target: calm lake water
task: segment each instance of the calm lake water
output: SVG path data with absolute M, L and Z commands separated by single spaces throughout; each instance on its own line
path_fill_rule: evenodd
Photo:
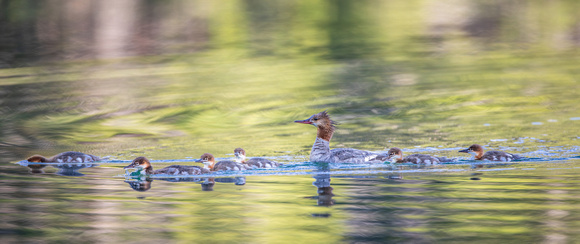
M 269 0 L 221 1 L 142 1 L 136 0 L 56 1 L 0 0 L 0 243 L 51 243 L 72 242 L 95 243 L 452 243 L 580 243 L 580 55 L 580 2 L 571 0 L 535 1 L 459 1 L 455 0 L 371 1 L 273 1 Z M 329 165 L 307 162 L 316 134 L 315 127 L 292 123 L 325 109 L 339 124 L 330 148 L 347 147 L 383 152 L 392 147 L 402 148 L 406 155 L 420 153 L 458 158 L 457 162 L 429 167 L 378 165 Z M 263 156 L 284 163 L 280 168 L 219 174 L 212 177 L 153 178 L 146 180 L 125 177 L 123 168 L 136 156 L 148 156 L 156 169 L 173 164 L 202 165 L 193 161 L 206 151 L 220 158 L 231 158 L 236 147 L 243 147 L 249 156 Z M 97 165 L 50 165 L 41 169 L 30 169 L 21 161 L 34 154 L 49 156 L 66 151 L 79 151 L 109 158 Z M 518 162 L 476 164 L 458 151 L 474 143 L 527 157 Z

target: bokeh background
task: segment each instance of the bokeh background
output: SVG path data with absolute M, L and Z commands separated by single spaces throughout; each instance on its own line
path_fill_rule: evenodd
M 199 155 L 208 150 L 223 154 L 238 146 L 244 146 L 261 155 L 274 155 L 278 152 L 307 153 L 313 129 L 290 123 L 328 109 L 342 125 L 334 142 L 376 150 L 392 146 L 464 146 L 468 143 L 523 137 L 533 137 L 565 144 L 575 143 L 578 112 L 580 27 L 579 2 L 570 0 L 550 1 L 346 1 L 148 1 L 130 0 L 76 1 L 58 0 L 52 1 L 2 0 L 0 4 L 0 98 L 0 152 L 4 158 L 20 159 L 32 150 L 54 154 L 66 148 L 110 155 L 137 149 L 167 158 Z

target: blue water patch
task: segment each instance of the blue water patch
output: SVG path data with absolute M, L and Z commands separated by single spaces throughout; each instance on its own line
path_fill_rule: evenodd
M 374 175 L 392 173 L 405 173 L 412 172 L 421 173 L 455 171 L 464 171 L 477 168 L 481 171 L 514 170 L 513 165 L 525 163 L 530 164 L 564 162 L 568 160 L 575 160 L 580 158 L 578 154 L 580 147 L 574 146 L 570 147 L 558 146 L 549 147 L 539 146 L 533 151 L 517 153 L 524 158 L 509 162 L 476 161 L 466 157 L 456 157 L 454 161 L 431 166 L 408 164 L 392 164 L 388 162 L 377 164 L 340 164 L 316 163 L 304 161 L 305 157 L 289 155 L 265 158 L 282 163 L 278 168 L 255 169 L 240 171 L 218 171 L 203 175 L 151 175 L 150 178 L 192 178 L 246 176 L 281 175 L 298 175 L 319 174 L 325 172 L 330 174 L 359 175 Z M 58 169 L 77 170 L 98 166 L 105 167 L 109 166 L 128 165 L 132 160 L 105 159 L 101 161 L 85 163 L 32 163 L 24 160 L 17 163 L 22 166 L 29 167 L 37 165 L 51 166 Z M 425 148 L 415 148 L 403 149 L 408 154 L 418 153 L 429 154 L 435 154 L 442 152 L 458 151 L 465 148 L 443 148 L 427 147 Z M 164 168 L 163 164 L 186 164 L 199 163 L 199 159 L 188 158 L 182 159 L 151 160 L 151 164 Z M 510 152 L 527 150 L 525 148 L 501 147 L 500 149 Z M 217 160 L 233 160 L 233 158 L 220 158 Z M 531 170 L 536 167 L 526 167 L 525 170 Z M 120 177 L 131 176 L 124 174 L 115 176 Z M 493 167 L 493 169 L 480 169 L 484 167 Z

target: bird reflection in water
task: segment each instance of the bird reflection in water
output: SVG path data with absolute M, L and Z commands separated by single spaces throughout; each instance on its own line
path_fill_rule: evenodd
M 73 164 L 67 163 L 60 163 L 56 164 L 52 163 L 49 164 L 45 163 L 32 163 L 34 164 L 20 163 L 22 165 L 29 168 L 31 174 L 43 174 L 47 173 L 43 170 L 47 167 L 45 166 L 50 166 L 58 169 L 58 171 L 54 174 L 64 176 L 74 176 L 76 177 L 80 176 L 84 176 L 84 174 L 79 172 L 80 169 L 94 167 L 99 165 L 97 164 L 77 163 Z
M 94 167 L 99 165 L 97 164 L 93 164 L 79 163 L 77 164 L 61 164 L 51 165 L 51 166 L 60 169 L 54 174 L 65 176 L 84 176 L 84 174 L 79 172 L 80 169 Z
M 38 164 L 29 164 L 25 166 L 28 167 L 30 171 L 28 171 L 32 174 L 43 174 L 45 173 L 44 168 L 48 165 Z
M 317 187 L 317 194 L 319 195 L 311 198 L 317 199 L 317 206 L 331 206 L 335 204 L 335 201 L 331 198 L 334 196 L 333 189 L 330 184 L 331 179 L 330 174 L 330 170 L 327 164 L 323 166 L 319 166 L 317 173 L 312 177 L 316 180 L 312 184 Z
M 94 167 L 99 166 L 99 164 L 89 163 L 48 163 L 32 162 L 28 162 L 24 161 L 19 163 L 21 165 L 29 168 L 29 172 L 33 174 L 43 174 L 47 173 L 43 170 L 48 166 L 50 166 L 59 169 L 55 173 L 56 175 L 67 176 L 84 176 L 84 174 L 79 172 L 80 169 Z
M 191 182 L 200 183 L 202 191 L 213 191 L 216 182 L 225 183 L 233 183 L 236 185 L 245 185 L 246 180 L 245 177 L 225 178 L 203 177 L 187 178 L 189 177 L 178 177 L 176 178 L 173 177 L 169 178 L 155 178 L 155 180 L 160 180 L 170 182 Z M 140 176 L 126 176 L 126 180 L 124 182 L 129 184 L 129 185 L 133 190 L 143 192 L 151 189 L 153 178 L 144 175 Z
M 152 188 L 151 187 L 153 179 L 146 179 L 142 180 L 125 180 L 124 182 L 129 184 L 129 185 L 133 190 L 141 192 L 147 191 Z
M 236 185 L 245 185 L 246 183 L 246 178 L 244 177 L 237 177 L 233 178 L 208 178 L 204 181 L 201 183 L 202 187 L 202 191 L 213 191 L 213 188 L 216 182 L 225 183 L 233 183 Z
M 211 191 L 215 190 L 213 188 L 216 182 L 214 178 L 206 178 L 206 180 L 205 180 L 201 183 L 201 187 L 202 191 Z
M 101 158 L 93 155 L 77 152 L 70 151 L 68 152 L 64 152 L 48 158 L 40 155 L 34 155 L 30 157 L 26 160 L 19 163 L 21 165 L 29 168 L 31 174 L 45 174 L 44 168 L 47 166 L 51 166 L 55 168 L 59 169 L 55 174 L 59 175 L 68 176 L 81 176 L 85 175 L 77 171 L 84 168 L 94 167 L 100 165 L 93 163 L 101 160 Z

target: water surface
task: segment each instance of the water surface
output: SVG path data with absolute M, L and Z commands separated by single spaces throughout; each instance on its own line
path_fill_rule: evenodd
M 577 1 L 397 1 L 232 1 L 75 1 L 46 2 L 7 0 L 0 1 L 0 219 L 0 242 L 148 242 L 195 243 L 208 242 L 277 243 L 315 242 L 406 243 L 459 242 L 562 243 L 578 242 L 578 203 L 580 96 L 580 37 Z M 330 147 L 350 147 L 382 152 L 391 147 L 403 147 L 405 154 L 420 153 L 459 158 L 459 162 L 433 167 L 377 165 L 321 165 L 308 162 L 309 151 L 315 137 L 315 127 L 291 123 L 326 109 L 339 124 Z M 280 169 L 230 173 L 213 177 L 154 178 L 144 182 L 123 177 L 122 167 L 138 155 L 152 159 L 156 168 L 174 164 L 200 165 L 191 161 L 207 151 L 219 158 L 231 158 L 235 147 L 244 147 L 250 156 L 263 156 L 285 163 Z M 93 167 L 69 166 L 32 169 L 17 164 L 33 154 L 49 156 L 66 151 L 81 151 L 110 159 Z M 476 164 L 457 151 L 474 143 L 528 157 L 513 164 Z

